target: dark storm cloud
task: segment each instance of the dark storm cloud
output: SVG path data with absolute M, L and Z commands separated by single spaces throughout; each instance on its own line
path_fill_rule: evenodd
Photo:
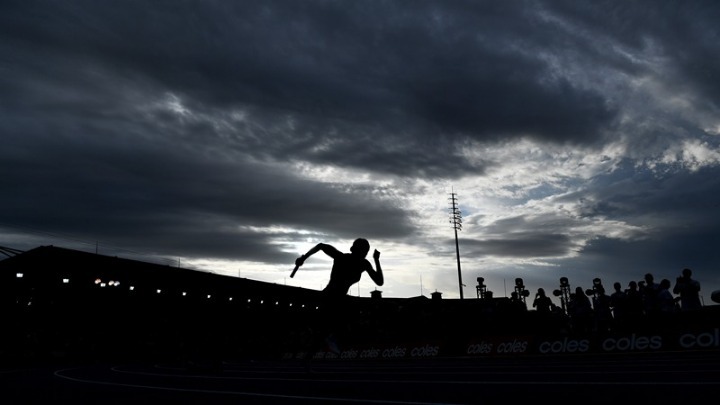
M 507 8 L 488 3 L 447 4 L 428 2 L 269 2 L 242 4 L 223 2 L 50 2 L 31 7 L 22 2 L 6 6 L 2 18 L 5 51 L 14 59 L 9 72 L 42 81 L 57 81 L 92 94 L 101 79 L 124 80 L 126 85 L 169 91 L 210 108 L 247 107 L 264 114 L 292 117 L 301 127 L 312 128 L 312 140 L 275 132 L 271 135 L 283 139 L 284 148 L 264 150 L 278 155 L 291 147 L 304 158 L 403 175 L 422 169 L 426 175 L 439 176 L 483 170 L 460 159 L 456 147 L 464 145 L 464 139 L 493 140 L 529 136 L 560 142 L 591 142 L 612 125 L 616 113 L 601 94 L 554 75 L 549 66 L 535 55 L 562 34 L 534 13 L 533 3 L 516 3 Z M 327 140 L 332 145 L 327 153 L 312 153 L 313 146 Z M 394 153 L 375 146 L 379 143 L 395 145 Z M 358 156 L 346 152 L 354 149 Z
M 573 240 L 573 236 L 566 231 L 568 227 L 574 225 L 572 219 L 562 218 L 552 213 L 540 216 L 516 216 L 498 220 L 489 225 L 480 225 L 474 217 L 465 221 L 463 225 L 464 229 L 473 229 L 477 236 L 471 237 L 459 233 L 459 244 L 463 259 L 471 260 L 492 258 L 499 259 L 530 259 L 549 260 L 554 258 L 570 256 L 578 247 L 577 242 Z M 455 249 L 454 240 L 447 239 L 441 244 L 425 246 L 433 255 L 455 256 Z
M 301 227 L 307 229 L 318 229 L 348 238 L 361 234 L 376 238 L 401 236 L 412 230 L 408 215 L 390 202 L 348 186 L 338 187 L 309 182 L 261 163 L 243 162 L 248 158 L 240 154 L 224 161 L 200 148 L 185 150 L 164 142 L 155 143 L 134 138 L 129 142 L 111 128 L 101 128 L 104 132 L 96 138 L 75 138 L 58 125 L 53 135 L 37 134 L 27 153 L 6 153 L 0 164 L 1 172 L 13 174 L 0 179 L 3 190 L 14 190 L 1 200 L 6 224 L 18 224 L 53 231 L 58 230 L 71 235 L 87 235 L 140 250 L 147 240 L 157 240 L 158 253 L 192 256 L 206 254 L 223 257 L 283 260 L 266 240 L 277 235 L 238 227 Z M 393 218 L 392 225 L 385 220 L 388 216 Z
M 619 169 L 611 176 L 599 177 L 593 180 L 591 186 L 581 192 L 565 194 L 558 202 L 579 203 L 580 210 L 577 214 L 584 218 L 610 218 L 640 226 L 649 226 L 663 232 L 670 230 L 691 227 L 698 230 L 717 227 L 720 223 L 720 217 L 707 214 L 714 212 L 720 205 L 720 199 L 713 190 L 720 188 L 720 170 L 715 165 L 692 171 L 672 163 L 673 165 L 660 165 L 653 170 L 633 170 L 629 167 Z
M 715 108 L 719 107 L 716 101 L 720 96 L 720 84 L 717 79 L 717 75 L 720 70 L 720 61 L 716 56 L 720 50 L 720 30 L 714 22 L 720 20 L 720 12 L 715 1 L 674 2 L 637 1 L 631 2 L 552 2 L 548 5 L 556 14 L 565 18 L 584 30 L 597 36 L 610 38 L 617 43 L 636 51 L 643 51 L 653 47 L 664 63 L 663 72 L 666 84 L 676 88 L 689 87 L 695 92 L 701 94 L 706 101 L 713 103 Z M 634 65 L 626 63 L 622 69 L 630 74 L 651 73 L 628 69 Z M 600 62 L 607 63 L 606 54 Z
M 566 256 L 572 248 L 571 239 L 568 235 L 560 234 L 547 234 L 532 232 L 511 233 L 499 239 L 490 238 L 481 240 L 465 239 L 461 240 L 464 256 L 477 258 L 492 257 L 535 258 Z
M 575 217 L 558 214 L 552 211 L 504 218 L 482 228 L 477 239 L 461 238 L 461 250 L 465 258 L 487 258 L 492 257 L 537 259 L 551 264 L 566 275 L 583 276 L 588 280 L 600 275 L 625 280 L 630 270 L 639 278 L 646 272 L 673 273 L 663 277 L 669 277 L 684 266 L 700 269 L 705 265 L 706 281 L 720 282 L 720 276 L 713 276 L 714 268 L 706 265 L 718 262 L 718 253 L 714 247 L 720 240 L 716 231 L 720 225 L 720 219 L 714 213 L 720 205 L 720 199 L 711 191 L 720 188 L 720 174 L 717 167 L 709 167 L 690 172 L 672 164 L 652 170 L 633 170 L 628 163 L 610 176 L 598 177 L 580 191 L 567 194 L 553 201 L 576 213 Z M 481 225 L 472 219 L 465 224 L 478 229 Z M 600 235 L 615 234 L 613 238 Z

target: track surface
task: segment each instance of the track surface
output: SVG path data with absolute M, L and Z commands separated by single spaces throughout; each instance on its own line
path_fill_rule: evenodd
M 384 404 L 512 404 L 532 402 L 624 403 L 641 400 L 643 404 L 713 404 L 720 389 L 720 353 L 712 352 L 643 354 L 616 356 L 578 356 L 549 359 L 545 358 L 497 359 L 459 358 L 412 361 L 345 362 L 335 361 L 315 362 L 309 366 L 297 361 L 251 361 L 239 363 L 223 363 L 219 369 L 181 367 L 170 364 L 127 364 L 42 367 L 18 369 L 0 369 L 1 404 L 131 404 L 135 405 L 154 404 Z

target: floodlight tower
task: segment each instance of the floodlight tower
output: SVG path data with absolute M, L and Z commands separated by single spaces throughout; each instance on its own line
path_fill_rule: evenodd
M 463 299 L 463 287 L 461 271 L 458 237 L 458 230 L 462 230 L 462 217 L 458 205 L 457 196 L 455 192 L 451 192 L 449 200 L 451 205 L 450 208 L 450 222 L 453 227 L 455 236 L 456 256 L 457 260 L 458 276 L 460 299 Z
M 553 291 L 553 295 L 560 298 L 562 310 L 567 314 L 569 314 L 569 306 L 571 290 L 568 278 L 566 277 L 560 277 L 560 288 Z

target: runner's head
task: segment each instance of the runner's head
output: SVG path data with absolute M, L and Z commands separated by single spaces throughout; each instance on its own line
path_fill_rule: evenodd
M 370 245 L 368 241 L 362 238 L 357 238 L 350 249 L 351 253 L 362 257 L 366 257 L 370 249 Z

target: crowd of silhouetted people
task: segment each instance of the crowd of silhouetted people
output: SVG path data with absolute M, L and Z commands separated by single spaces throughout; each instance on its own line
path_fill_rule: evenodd
M 674 315 L 698 310 L 704 306 L 700 294 L 700 283 L 692 277 L 692 270 L 686 267 L 673 283 L 668 279 L 662 279 L 658 283 L 652 273 L 646 273 L 641 281 L 629 281 L 626 288 L 619 282 L 614 282 L 612 292 L 607 291 L 600 278 L 594 278 L 592 288 L 584 289 L 579 285 L 572 290 L 566 277 L 560 278 L 560 288 L 553 291 L 553 295 L 559 298 L 561 304 L 557 306 L 543 288 L 538 289 L 532 303 L 532 307 L 537 313 L 550 319 L 563 320 L 574 334 L 584 334 L 631 331 L 646 325 L 657 326 L 672 319 Z M 516 288 L 509 299 L 519 308 L 528 309 L 525 298 L 530 294 L 526 291 Z

